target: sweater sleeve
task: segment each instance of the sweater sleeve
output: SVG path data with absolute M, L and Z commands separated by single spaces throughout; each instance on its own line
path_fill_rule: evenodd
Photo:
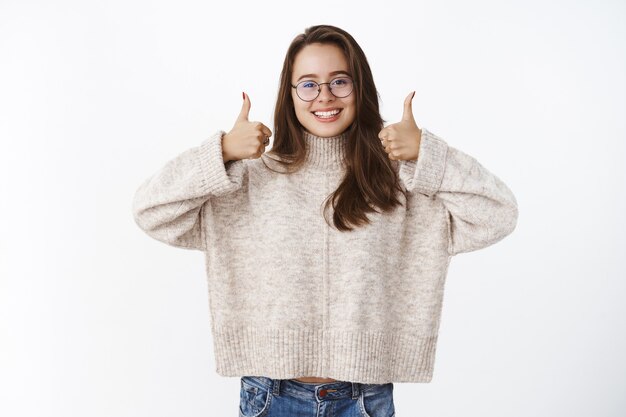
M 442 139 L 426 129 L 422 128 L 420 147 L 417 160 L 401 160 L 399 175 L 409 193 L 421 193 L 440 200 L 448 212 L 448 253 L 452 255 L 482 249 L 499 241 L 511 233 L 516 227 L 518 216 L 518 208 L 516 198 L 506 184 L 480 164 L 475 158 L 449 145 Z
M 206 250 L 203 213 L 204 204 L 212 197 L 225 195 L 241 188 L 246 167 L 243 160 L 223 162 L 222 149 L 222 136 L 226 133 L 220 129 L 198 146 L 188 149 L 169 161 L 161 168 L 138 187 L 133 197 L 132 208 L 135 223 L 152 238 L 173 246 L 187 249 Z

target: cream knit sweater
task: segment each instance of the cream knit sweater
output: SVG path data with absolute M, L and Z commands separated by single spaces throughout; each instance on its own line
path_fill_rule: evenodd
M 322 216 L 323 199 L 337 188 L 342 176 L 346 134 L 330 138 L 316 137 L 305 131 L 307 157 L 305 169 L 290 175 L 270 172 L 259 158 L 222 162 L 221 137 L 226 133 L 220 129 L 202 143 L 179 154 L 139 186 L 133 199 L 133 213 L 136 224 L 153 238 L 175 247 L 202 250 L 205 254 L 212 331 L 217 373 L 222 376 L 262 376 L 283 379 L 311 376 L 363 383 L 428 382 L 432 380 L 445 281 L 451 256 L 484 248 L 501 240 L 515 229 L 518 216 L 517 201 L 509 188 L 472 157 L 455 148 L 423 127 L 418 160 L 392 162 L 410 196 L 392 213 L 368 215 L 373 223 L 350 232 L 340 232 L 328 226 Z M 268 166 L 277 167 L 266 153 L 262 155 Z

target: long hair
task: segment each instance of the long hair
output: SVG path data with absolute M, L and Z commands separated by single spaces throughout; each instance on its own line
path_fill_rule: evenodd
M 306 28 L 304 32 L 295 37 L 288 48 L 280 76 L 278 95 L 274 113 L 273 147 L 265 153 L 279 158 L 273 159 L 290 173 L 299 170 L 305 161 L 306 151 L 302 126 L 297 118 L 291 92 L 291 81 L 295 57 L 302 48 L 313 43 L 332 44 L 338 46 L 345 54 L 353 80 L 354 86 L 356 116 L 354 121 L 347 130 L 346 155 L 346 173 L 337 189 L 326 198 L 324 204 L 324 217 L 328 223 L 326 213 L 332 204 L 333 211 L 333 223 L 339 231 L 353 231 L 352 226 L 360 226 L 371 223 L 366 213 L 391 211 L 402 202 L 396 197 L 396 192 L 402 192 L 406 200 L 406 194 L 399 184 L 398 175 L 393 166 L 398 161 L 390 160 L 380 143 L 378 133 L 383 129 L 385 120 L 380 115 L 378 101 L 379 97 L 366 56 L 353 37 L 345 31 L 337 27 L 329 25 L 317 25 Z

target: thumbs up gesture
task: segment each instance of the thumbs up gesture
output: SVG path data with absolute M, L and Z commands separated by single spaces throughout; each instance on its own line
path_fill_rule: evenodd
M 264 152 L 266 147 L 269 143 L 269 138 L 272 134 L 271 130 L 261 122 L 248 120 L 251 104 L 248 95 L 243 92 L 243 102 L 241 110 L 232 129 L 222 137 L 222 151 L 224 162 L 235 160 L 250 158 L 259 158 Z
M 386 152 L 391 160 L 416 160 L 418 156 L 421 138 L 421 131 L 416 124 L 412 111 L 412 101 L 415 91 L 407 96 L 404 102 L 404 113 L 400 122 L 388 125 L 379 132 L 378 136 Z

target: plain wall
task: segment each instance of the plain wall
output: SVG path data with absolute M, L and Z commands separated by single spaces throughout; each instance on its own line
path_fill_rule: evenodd
M 624 247 L 626 108 L 626 5 L 618 1 L 451 1 L 304 3 L 288 2 L 0 1 L 0 415 L 15 417 L 138 417 L 237 415 L 240 379 L 219 377 L 215 372 L 203 254 L 170 247 L 146 236 L 133 221 L 130 202 L 139 184 L 177 154 L 201 142 L 217 129 L 230 130 L 241 108 L 243 90 L 251 97 L 250 117 L 271 127 L 280 70 L 289 42 L 308 26 L 325 23 L 339 26 L 353 35 L 366 53 L 380 94 L 383 117 L 393 124 L 401 119 L 404 98 L 414 89 L 413 111 L 416 122 L 470 155 L 507 183 L 516 195 L 520 214 L 515 232 L 492 247 L 454 257 L 449 268 L 433 381 L 429 384 L 394 384 L 397 417 L 490 416 L 622 416 L 626 405 L 626 328 Z

